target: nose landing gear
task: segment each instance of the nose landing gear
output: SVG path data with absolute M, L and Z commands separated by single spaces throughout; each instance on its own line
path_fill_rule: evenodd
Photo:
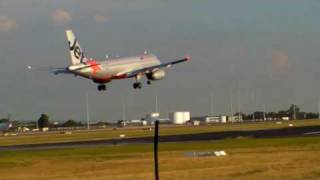
M 106 85 L 102 84 L 100 84 L 100 86 L 99 84 L 97 88 L 98 90 L 99 91 L 105 91 L 106 89 Z

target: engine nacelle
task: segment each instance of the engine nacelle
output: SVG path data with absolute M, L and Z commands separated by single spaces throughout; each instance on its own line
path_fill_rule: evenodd
M 164 78 L 166 74 L 164 70 L 157 70 L 151 73 L 146 74 L 146 77 L 150 80 L 160 80 Z

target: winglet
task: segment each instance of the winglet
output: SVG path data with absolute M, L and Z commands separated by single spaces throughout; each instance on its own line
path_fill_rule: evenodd
M 190 55 L 186 55 L 188 56 L 185 56 L 185 58 L 187 61 L 191 60 L 191 56 Z

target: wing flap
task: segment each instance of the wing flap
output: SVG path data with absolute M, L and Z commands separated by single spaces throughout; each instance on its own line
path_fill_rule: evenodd
M 133 77 L 134 77 L 139 74 L 145 74 L 149 73 L 158 69 L 165 68 L 169 68 L 173 65 L 187 61 L 191 59 L 190 57 L 185 57 L 185 58 L 174 61 L 169 62 L 160 64 L 158 65 L 153 66 L 139 69 L 131 72 L 126 73 L 126 76 L 130 78 Z

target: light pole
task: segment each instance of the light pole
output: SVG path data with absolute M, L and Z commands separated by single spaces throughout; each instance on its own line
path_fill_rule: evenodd
M 213 93 L 211 93 L 210 96 L 210 116 L 213 116 Z
M 241 104 L 240 90 L 240 87 L 238 87 L 238 121 L 239 121 L 243 120 L 241 118 L 241 106 L 240 108 Z
M 87 91 L 85 96 L 86 100 L 86 112 L 87 126 L 88 131 L 90 128 L 90 121 L 89 106 L 88 98 L 88 94 Z
M 156 89 L 155 92 L 155 112 L 158 113 L 159 113 L 158 99 L 158 93 Z
M 230 88 L 230 119 L 232 123 L 233 121 L 233 93 L 232 95 L 233 91 L 232 93 L 232 88 Z
M 125 98 L 123 95 L 122 102 L 122 120 L 125 121 L 126 119 L 126 109 Z

